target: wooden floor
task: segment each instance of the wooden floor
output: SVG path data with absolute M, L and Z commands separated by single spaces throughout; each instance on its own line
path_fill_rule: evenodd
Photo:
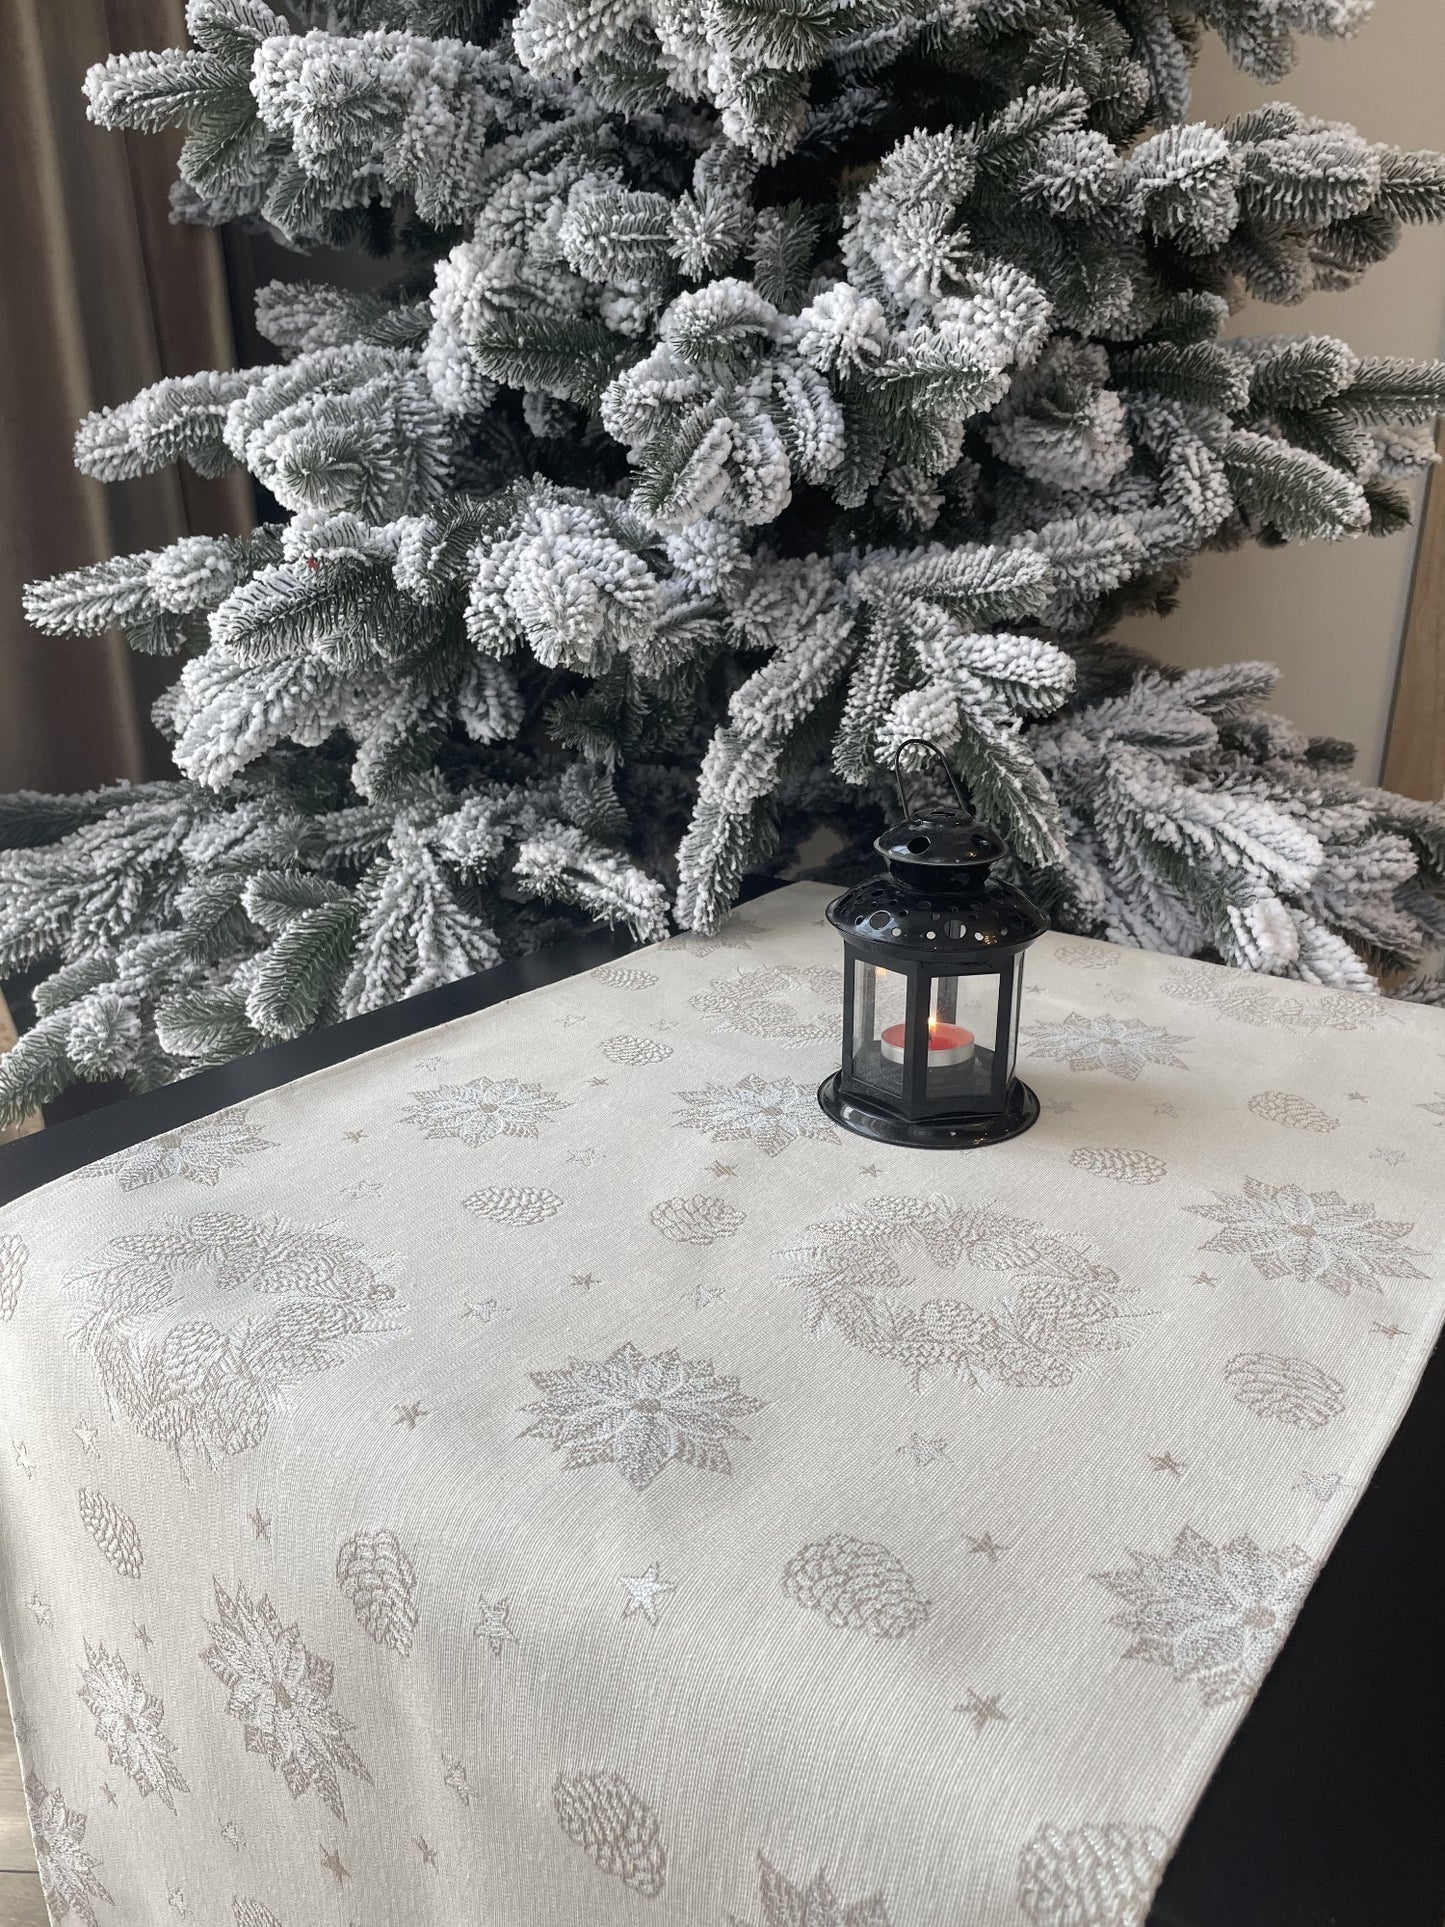
M 0 1927 L 46 1927 L 47 1916 L 35 1867 L 8 1707 L 0 1688 Z

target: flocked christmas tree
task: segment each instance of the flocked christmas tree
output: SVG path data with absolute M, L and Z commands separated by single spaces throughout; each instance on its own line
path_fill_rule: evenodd
M 1445 393 L 1441 368 L 1357 355 L 1330 337 L 1222 340 L 1222 321 L 1243 292 L 1280 303 L 1351 283 L 1413 223 L 1445 216 L 1445 165 L 1271 102 L 1218 128 L 1188 120 L 1188 71 L 1206 29 L 1266 83 L 1288 70 L 1294 32 L 1349 33 L 1365 0 L 525 0 L 311 0 L 283 16 L 258 0 L 189 0 L 191 50 L 118 56 L 89 76 L 90 113 L 105 127 L 188 128 L 174 210 L 183 220 L 254 223 L 306 250 L 363 240 L 394 252 L 395 286 L 372 297 L 306 279 L 262 289 L 257 308 L 278 363 L 169 381 L 80 425 L 78 462 L 104 480 L 184 460 L 206 475 L 242 462 L 286 514 L 245 540 L 196 538 L 33 585 L 29 615 L 55 634 L 122 629 L 136 648 L 176 656 L 179 676 L 158 709 L 183 780 L 0 805 L 0 971 L 41 970 L 34 1025 L 0 1069 L 0 1113 L 20 1111 L 78 1077 L 152 1083 L 434 985 L 597 916 L 649 935 L 716 922 L 747 871 L 779 866 L 813 827 L 837 833 L 845 875 L 881 825 L 886 759 L 909 736 L 944 747 L 1060 925 L 1362 992 L 1418 971 L 1444 930 L 1445 815 L 1351 781 L 1345 745 L 1312 740 L 1264 708 L 1273 672 L 1255 662 L 1177 674 L 1107 641 L 1122 612 L 1166 604 L 1199 549 L 1397 530 Z

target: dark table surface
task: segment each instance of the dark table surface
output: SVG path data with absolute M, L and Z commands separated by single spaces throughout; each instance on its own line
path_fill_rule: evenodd
M 1441 1927 L 1445 1917 L 1445 1424 L 1445 1353 L 1437 1349 L 1405 1418 L 1178 1845 L 1149 1917 L 1148 1927 Z M 599 932 L 499 966 L 470 978 L 64 1122 L 0 1148 L 0 1204 L 101 1157 L 330 1065 L 627 954 L 634 944 Z

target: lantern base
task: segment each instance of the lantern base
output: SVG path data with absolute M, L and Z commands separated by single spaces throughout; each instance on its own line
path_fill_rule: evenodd
M 1039 1100 L 1030 1087 L 1015 1079 L 1007 1108 L 1001 1113 L 954 1114 L 912 1121 L 840 1092 L 840 1073 L 835 1072 L 819 1087 L 818 1101 L 825 1114 L 848 1130 L 875 1141 L 911 1148 L 963 1149 L 999 1143 L 1021 1135 L 1036 1123 L 1040 1114 Z

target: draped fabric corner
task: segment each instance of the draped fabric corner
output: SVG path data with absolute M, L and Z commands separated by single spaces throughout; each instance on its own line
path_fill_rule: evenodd
M 207 481 L 179 468 L 108 487 L 80 475 L 71 464 L 74 426 L 91 409 L 117 404 L 162 377 L 235 364 L 221 243 L 210 231 L 170 224 L 168 197 L 177 139 L 107 133 L 88 122 L 81 88 L 86 68 L 113 52 L 178 44 L 185 38 L 181 0 L 3 0 L 0 11 L 0 166 L 9 185 L 0 212 L 0 530 L 0 786 L 67 790 L 163 772 L 168 758 L 148 719 L 149 705 L 175 666 L 133 657 L 116 635 L 86 639 L 41 637 L 27 626 L 19 601 L 25 581 L 115 555 L 164 545 L 188 533 L 245 532 L 255 520 L 244 473 Z

